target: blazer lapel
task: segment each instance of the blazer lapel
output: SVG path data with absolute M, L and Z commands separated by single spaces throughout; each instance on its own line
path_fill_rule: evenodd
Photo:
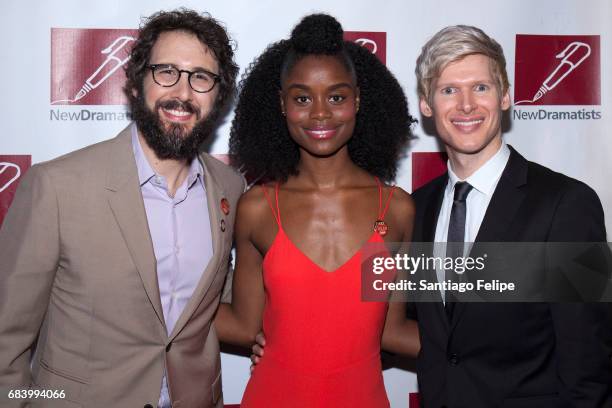
M 165 331 L 165 324 L 158 286 L 155 256 L 148 226 L 144 204 L 141 193 L 131 140 L 131 128 L 129 127 L 122 131 L 115 140 L 115 152 L 109 159 L 109 171 L 107 175 L 106 188 L 109 192 L 109 203 L 113 214 L 117 222 L 134 263 L 139 274 L 148 297 Z
M 444 192 L 448 179 L 447 175 L 436 181 L 437 185 L 434 187 L 430 197 L 425 204 L 423 224 L 422 233 L 423 233 L 422 242 L 434 242 L 437 223 L 444 196 Z
M 202 211 L 208 211 L 211 229 L 211 235 L 213 246 L 213 254 L 199 281 L 197 286 L 179 318 L 170 336 L 170 340 L 174 339 L 189 320 L 207 293 L 217 273 L 224 268 L 219 267 L 222 261 L 230 261 L 227 259 L 223 260 L 223 255 L 225 247 L 225 242 L 231 242 L 231 239 L 225 238 L 226 230 L 230 230 L 226 224 L 227 220 L 221 209 L 221 200 L 226 197 L 225 193 L 219 182 L 218 183 L 211 171 L 212 167 L 207 163 L 211 160 L 217 160 L 206 154 L 202 154 L 199 158 L 203 168 L 208 208 Z
M 511 153 L 507 164 L 497 185 L 487 209 L 476 238 L 474 242 L 503 242 L 511 239 L 511 232 L 516 223 L 517 219 L 516 215 L 521 206 L 526 195 L 525 191 L 521 187 L 527 183 L 527 173 L 528 165 L 526 160 L 509 145 Z M 461 316 L 465 310 L 467 303 L 459 303 L 454 307 L 451 329 L 455 327 Z
M 528 166 L 527 161 L 510 146 L 511 153 L 509 160 L 503 172 L 486 211 L 480 229 L 474 242 L 500 242 L 507 241 L 509 237 L 509 232 L 517 221 L 516 215 L 524 200 L 526 193 L 521 187 L 527 183 L 527 172 Z

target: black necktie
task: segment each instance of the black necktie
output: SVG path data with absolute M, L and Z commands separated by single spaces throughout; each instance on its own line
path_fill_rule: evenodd
M 454 195 L 449 224 L 447 239 L 447 243 L 459 243 L 464 242 L 465 232 L 466 210 L 466 199 L 473 187 L 468 182 L 456 182 L 454 189 Z M 463 256 L 463 245 L 454 244 L 450 244 L 447 249 L 447 257 L 457 258 Z M 446 297 L 445 308 L 448 319 L 451 320 L 455 304 L 452 294 L 446 291 Z M 458 281 L 459 277 L 454 271 L 450 270 L 445 273 L 450 276 L 452 281 Z

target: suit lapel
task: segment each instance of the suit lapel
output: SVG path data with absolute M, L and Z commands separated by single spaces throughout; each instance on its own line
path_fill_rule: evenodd
M 496 187 L 478 232 L 475 242 L 503 242 L 511 239 L 511 232 L 517 221 L 516 215 L 521 206 L 526 195 L 525 191 L 522 187 L 527 183 L 527 173 L 528 165 L 526 160 L 510 146 L 511 155 Z M 455 327 L 466 308 L 467 303 L 457 303 L 454 309 L 451 330 Z
M 447 175 L 437 180 L 432 192 L 431 193 L 429 198 L 425 204 L 423 224 L 422 231 L 423 235 L 422 242 L 434 242 L 437 223 L 444 196 L 444 192 L 448 179 Z
M 145 290 L 159 320 L 165 329 L 165 324 L 157 280 L 156 261 L 147 221 L 145 208 L 139 184 L 138 175 L 131 142 L 131 128 L 129 127 L 122 131 L 115 140 L 114 154 L 109 159 L 109 170 L 107 175 L 106 188 L 109 192 L 109 204 L 116 220 L 143 284 Z
M 229 229 L 227 225 L 226 215 L 221 210 L 221 200 L 226 197 L 225 193 L 219 182 L 215 178 L 210 164 L 210 160 L 217 160 L 206 154 L 200 155 L 200 161 L 203 167 L 204 179 L 206 189 L 207 203 L 208 209 L 201 209 L 208 212 L 211 229 L 211 237 L 213 245 L 213 254 L 200 279 L 191 297 L 180 316 L 170 336 L 170 340 L 174 339 L 189 320 L 197 308 L 204 298 L 213 281 L 216 276 L 223 268 L 219 268 L 221 262 L 224 261 L 223 256 L 226 242 L 231 242 L 231 240 L 226 239 L 225 235 Z
M 487 209 L 476 238 L 474 242 L 503 242 L 509 240 L 509 232 L 516 223 L 516 215 L 524 200 L 526 195 L 526 191 L 522 188 L 527 182 L 527 170 L 528 166 L 527 161 L 510 146 L 509 147 L 511 151 L 510 157 L 492 197 Z

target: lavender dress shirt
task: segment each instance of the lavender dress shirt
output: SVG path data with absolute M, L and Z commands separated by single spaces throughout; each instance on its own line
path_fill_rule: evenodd
M 139 140 L 136 126 L 132 125 L 132 143 L 142 195 L 157 264 L 157 278 L 167 332 L 169 336 L 189 300 L 213 254 L 211 231 L 203 173 L 203 168 L 198 159 L 192 161 L 187 178 L 177 190 L 174 197 L 170 197 L 166 180 L 155 173 L 145 156 Z M 166 376 L 165 373 L 162 380 L 159 408 L 171 408 Z

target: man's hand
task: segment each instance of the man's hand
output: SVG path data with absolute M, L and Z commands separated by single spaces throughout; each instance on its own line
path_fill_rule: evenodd
M 262 331 L 256 335 L 255 339 L 256 343 L 252 347 L 252 353 L 250 357 L 252 364 L 250 367 L 251 373 L 252 373 L 256 365 L 260 362 L 260 358 L 262 358 L 264 354 L 265 341 L 265 337 Z

